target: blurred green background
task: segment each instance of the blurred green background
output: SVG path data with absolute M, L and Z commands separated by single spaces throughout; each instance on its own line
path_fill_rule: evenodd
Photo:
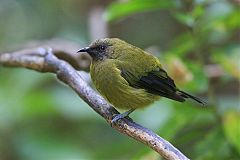
M 94 0 L 89 1 L 79 0 L 0 0 L 0 53 L 15 50 L 30 42 L 58 38 L 74 42 L 84 47 L 96 38 L 109 37 L 118 37 L 144 49 L 158 56 L 165 68 L 173 78 L 181 89 L 203 98 L 207 103 L 207 107 L 202 107 L 190 101 L 182 104 L 164 98 L 150 107 L 136 112 L 131 115 L 135 121 L 153 130 L 163 137 L 168 140 L 190 158 L 200 160 L 223 159 L 240 160 L 240 108 L 239 99 L 240 61 L 240 0 L 234 0 L 136 0 L 106 1 Z M 5 68 L 0 66 L 0 160 L 69 160 L 114 159 L 118 160 L 129 159 L 152 160 L 161 159 L 156 153 L 144 145 L 122 135 L 113 129 L 69 88 L 58 82 L 53 74 L 43 74 L 25 69 L 13 68 Z

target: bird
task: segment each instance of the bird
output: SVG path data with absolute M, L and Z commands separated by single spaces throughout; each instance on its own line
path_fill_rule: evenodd
M 163 68 L 158 58 L 147 52 L 118 38 L 103 38 L 101 39 L 97 39 L 88 46 L 77 51 L 77 53 L 82 52 L 86 52 L 90 55 L 92 59 L 90 67 L 90 73 L 93 84 L 97 90 L 108 102 L 114 106 L 114 108 L 128 110 L 113 117 L 111 123 L 116 123 L 118 120 L 126 117 L 136 109 L 147 107 L 152 103 L 162 97 L 168 98 L 179 102 L 183 102 L 187 99 L 191 99 L 203 105 L 206 103 L 200 99 L 185 92 L 177 88 L 173 80 Z

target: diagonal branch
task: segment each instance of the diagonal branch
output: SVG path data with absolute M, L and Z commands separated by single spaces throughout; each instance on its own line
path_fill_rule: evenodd
M 71 64 L 71 62 L 65 60 L 59 59 L 56 55 L 56 50 L 54 49 L 34 48 L 34 49 L 18 51 L 18 52 L 0 54 L 0 65 L 11 67 L 23 67 L 38 71 L 39 72 L 49 72 L 57 74 L 57 78 L 66 84 L 70 87 L 95 111 L 100 115 L 114 128 L 120 132 L 141 142 L 145 144 L 157 152 L 166 159 L 171 160 L 186 160 L 189 159 L 171 144 L 156 134 L 152 131 L 134 122 L 129 118 L 125 118 L 119 121 L 115 124 L 111 124 L 111 121 L 114 116 L 120 112 L 115 109 L 104 99 L 91 88 L 81 77 Z M 66 52 L 65 50 L 61 52 Z M 69 52 L 65 54 L 70 54 Z

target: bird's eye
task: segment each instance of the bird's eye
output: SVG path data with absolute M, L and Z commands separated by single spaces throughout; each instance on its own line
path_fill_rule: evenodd
M 105 51 L 106 47 L 102 45 L 99 47 L 100 51 Z

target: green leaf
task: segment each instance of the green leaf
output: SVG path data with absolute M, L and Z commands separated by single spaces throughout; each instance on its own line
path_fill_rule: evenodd
M 175 13 L 174 16 L 178 21 L 190 27 L 193 27 L 195 23 L 195 19 L 190 15 L 185 13 L 177 12 L 179 13 Z
M 207 90 L 208 88 L 208 80 L 204 72 L 203 66 L 200 62 L 196 61 L 195 62 L 193 61 L 185 61 L 185 63 L 189 69 L 189 71 L 190 69 L 193 75 L 193 80 L 185 85 L 184 84 L 183 88 L 188 89 L 194 91 L 202 92 Z
M 192 11 L 187 13 L 183 12 L 174 12 L 173 15 L 178 21 L 190 27 L 194 27 L 195 25 L 195 23 L 197 19 L 198 18 L 202 16 L 204 12 L 204 8 L 202 6 L 198 5 L 199 6 L 195 6 L 195 7 Z
M 195 44 L 195 40 L 192 34 L 188 32 L 186 32 L 180 35 L 175 38 L 172 46 L 171 49 L 168 50 L 166 54 L 169 55 L 167 54 L 171 55 L 172 54 L 182 57 L 194 50 L 195 46 L 196 46 Z
M 224 16 L 217 19 L 216 20 L 213 24 L 213 27 L 218 30 L 224 30 L 224 31 L 228 30 L 239 29 L 240 25 L 239 17 L 240 13 L 240 9 L 235 9 L 237 10 L 234 10 L 228 14 Z
M 170 117 L 168 119 L 165 123 L 164 126 L 162 126 L 159 133 L 160 133 L 162 134 L 160 135 L 169 140 L 170 139 L 174 138 L 179 131 L 189 125 L 196 126 L 197 123 L 199 127 L 199 123 L 205 124 L 210 124 L 215 121 L 214 117 L 210 110 L 205 109 L 193 102 L 187 102 L 184 104 L 177 102 L 168 102 L 170 101 L 166 99 L 162 99 L 162 101 L 167 101 L 165 102 L 170 103 L 173 105 Z M 189 135 L 185 135 L 184 137 L 187 136 Z
M 207 134 L 205 134 L 202 138 L 196 145 L 192 154 L 197 157 L 195 158 L 193 157 L 192 159 L 202 160 L 223 159 L 221 160 L 229 159 L 234 160 L 239 158 L 238 154 L 232 150 L 231 146 L 230 145 L 227 141 L 221 128 L 218 124 L 219 123 L 215 123 L 214 127 L 209 128 L 209 130 L 207 130 Z
M 226 112 L 223 118 L 223 126 L 225 134 L 230 143 L 237 149 L 239 154 L 240 154 L 240 112 L 238 111 L 228 111 L 230 112 Z
M 197 18 L 201 17 L 204 13 L 204 7 L 201 5 L 196 5 L 194 9 L 193 9 L 191 13 L 192 17 L 196 19 Z
M 239 45 L 232 44 L 224 48 L 216 48 L 212 50 L 212 55 L 211 57 L 213 62 L 220 64 L 226 72 L 227 73 L 233 77 L 239 79 L 240 79 L 240 70 L 239 61 L 240 45 Z
M 107 8 L 104 16 L 107 21 L 110 22 L 114 21 L 119 19 L 139 12 L 143 12 L 155 10 L 164 9 L 174 8 L 175 6 L 175 1 L 154 0 L 153 0 L 130 0 L 126 2 L 115 2 L 113 3 Z

